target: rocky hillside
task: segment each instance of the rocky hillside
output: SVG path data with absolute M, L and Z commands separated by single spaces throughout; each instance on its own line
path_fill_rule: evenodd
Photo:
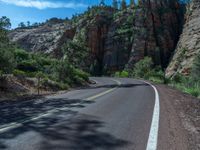
M 175 0 L 162 1 L 160 0 L 146 0 L 140 4 L 140 8 L 136 9 L 135 16 L 134 27 L 133 42 L 130 59 L 128 65 L 132 65 L 139 60 L 145 56 L 149 56 L 152 57 L 156 65 L 160 65 L 164 68 L 166 68 L 169 62 L 169 59 L 175 48 L 181 32 L 183 23 L 184 6 L 180 4 Z
M 200 53 L 200 1 L 198 0 L 193 0 L 189 6 L 188 7 L 187 13 L 186 16 L 186 22 L 184 26 L 183 32 L 178 43 L 174 56 L 171 62 L 166 71 L 166 75 L 170 77 L 171 76 L 175 75 L 176 73 L 180 73 L 185 75 L 189 75 L 196 55 L 199 53 Z
M 52 18 L 52 19 L 41 25 L 35 26 L 37 27 L 32 27 L 18 28 L 10 32 L 9 37 L 12 42 L 16 42 L 17 43 L 23 48 L 28 51 L 50 53 L 57 48 L 59 40 L 67 29 L 70 28 L 70 24 L 66 22 L 63 19 L 62 21 L 58 19 Z
M 29 51 L 42 51 L 46 53 L 53 52 L 58 56 L 62 56 L 64 50 L 66 55 L 68 55 L 69 59 L 74 57 L 74 60 L 81 55 L 87 53 L 87 59 L 81 56 L 81 59 L 73 63 L 78 66 L 84 66 L 85 65 L 88 71 L 95 75 L 108 74 L 118 70 L 128 69 L 133 67 L 136 62 L 146 56 L 151 56 L 156 64 L 162 66 L 163 68 L 167 67 L 170 58 L 176 46 L 182 29 L 183 19 L 183 6 L 175 0 L 162 1 L 158 0 L 146 0 L 135 6 L 130 6 L 122 10 L 117 10 L 111 7 L 105 6 L 101 6 L 89 8 L 86 12 L 70 20 L 70 23 L 54 23 L 49 25 L 48 23 L 38 27 L 29 29 L 17 29 L 11 32 L 10 35 L 11 40 L 17 43 Z

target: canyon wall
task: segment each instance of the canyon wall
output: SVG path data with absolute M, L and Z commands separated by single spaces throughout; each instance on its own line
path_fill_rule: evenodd
M 123 10 L 117 10 L 109 6 L 97 6 L 90 8 L 85 12 L 76 17 L 73 18 L 68 22 L 50 24 L 46 23 L 43 25 L 35 28 L 27 29 L 16 29 L 9 34 L 11 40 L 17 43 L 27 50 L 36 52 L 53 53 L 62 56 L 62 45 L 70 41 L 78 43 L 84 41 L 89 50 L 81 52 L 90 54 L 87 60 L 89 65 L 90 71 L 96 73 L 94 75 L 109 74 L 119 70 L 123 70 L 124 68 L 131 69 L 133 68 L 135 63 L 146 56 L 149 56 L 153 58 L 155 64 L 163 67 L 161 68 L 166 68 L 172 55 L 178 41 L 182 29 L 184 12 L 183 11 L 183 6 L 175 0 L 144 0 L 139 6 L 129 7 Z M 83 40 L 78 41 L 77 37 Z
M 198 0 L 193 0 L 189 6 L 188 4 L 188 8 L 186 16 L 185 14 L 186 21 L 182 34 L 179 41 L 173 57 L 166 71 L 166 75 L 169 77 L 171 77 L 179 73 L 186 75 L 189 75 L 191 71 L 192 66 L 194 62 L 196 55 L 200 53 L 200 1 Z

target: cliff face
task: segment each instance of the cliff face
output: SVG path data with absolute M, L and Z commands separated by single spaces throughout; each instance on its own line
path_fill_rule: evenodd
M 110 26 L 109 25 L 108 33 L 106 37 L 105 47 L 104 62 L 104 71 L 110 71 L 110 72 L 124 69 L 124 68 L 128 61 L 131 50 L 133 39 L 133 28 L 135 16 L 134 13 L 134 9 L 130 8 L 128 8 L 128 9 L 121 12 L 115 13 L 113 20 Z
M 145 56 L 149 56 L 152 57 L 156 65 L 160 65 L 164 68 L 166 68 L 169 62 L 169 59 L 175 48 L 182 28 L 183 20 L 183 11 L 182 6 L 173 0 L 168 1 L 162 0 L 145 0 L 141 6 L 136 12 L 136 19 L 134 23 L 134 38 L 129 64 L 130 67 L 136 62 L 141 59 Z
M 160 65 L 164 68 L 166 68 L 172 55 L 177 43 L 181 32 L 184 19 L 183 7 L 176 1 L 172 0 L 168 1 L 152 0 L 145 0 L 139 7 L 129 8 L 125 10 L 117 12 L 109 11 L 107 10 L 102 13 L 96 14 L 96 16 L 93 16 L 93 21 L 89 25 L 87 35 L 89 43 L 88 47 L 89 46 L 92 51 L 93 56 L 97 63 L 96 68 L 100 72 L 112 72 L 124 69 L 125 67 L 129 69 L 133 68 L 135 63 L 146 56 L 152 57 L 156 65 Z
M 95 14 L 94 15 L 90 21 L 89 21 L 87 26 L 86 27 L 87 29 L 86 34 L 88 47 L 90 48 L 92 60 L 94 60 L 93 64 L 95 71 L 94 71 L 96 75 L 101 75 L 103 71 L 105 65 L 104 61 L 105 49 L 105 44 L 107 40 L 107 37 L 112 20 L 112 18 L 114 11 L 112 8 L 102 8 L 104 9 L 98 11 L 100 12 Z
M 55 50 L 58 46 L 59 41 L 67 29 L 71 28 L 71 26 L 65 22 L 53 22 L 49 21 L 42 25 L 40 25 L 36 27 L 19 28 L 10 32 L 9 35 L 10 40 L 17 43 L 23 48 L 28 51 L 36 52 L 51 53 Z
M 131 36 L 132 38 L 133 17 L 134 19 L 133 14 L 134 10 L 132 9 L 128 9 L 122 12 L 117 13 L 113 8 L 100 8 L 99 13 L 94 14 L 94 15 L 91 20 L 88 18 L 85 20 L 90 20 L 87 25 L 83 27 L 86 28 L 86 35 L 89 49 L 91 50 L 91 56 L 93 61 L 94 59 L 93 66 L 95 72 L 99 75 L 103 73 L 115 71 L 124 68 L 128 61 L 132 43 Z
M 164 68 L 168 65 L 169 59 L 175 48 L 181 31 L 183 19 L 182 6 L 173 0 L 144 0 L 139 6 L 129 7 L 124 10 L 116 10 L 110 7 L 104 6 L 90 8 L 83 14 L 70 20 L 70 24 L 62 23 L 55 23 L 48 27 L 47 24 L 36 28 L 26 29 L 17 29 L 11 32 L 10 35 L 11 40 L 17 42 L 24 48 L 31 51 L 53 52 L 58 56 L 62 55 L 62 45 L 67 43 L 72 42 L 73 47 L 68 47 L 65 49 L 72 51 L 77 51 L 77 43 L 81 43 L 84 48 L 80 53 L 88 53 L 87 66 L 93 74 L 98 75 L 109 73 L 126 68 L 132 69 L 135 63 L 146 56 L 152 57 L 156 65 L 160 65 Z M 88 49 L 90 51 L 84 51 Z
M 184 26 L 183 32 L 178 43 L 175 53 L 171 61 L 171 62 L 166 71 L 166 74 L 169 78 L 177 73 L 180 73 L 185 75 L 189 75 L 191 70 L 192 65 L 195 58 L 196 54 L 200 53 L 200 1 L 198 0 L 193 0 L 189 6 L 188 7 L 187 13 L 186 16 L 186 22 Z

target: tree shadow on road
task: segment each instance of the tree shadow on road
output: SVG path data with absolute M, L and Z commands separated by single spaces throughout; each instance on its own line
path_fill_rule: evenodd
M 39 147 L 43 150 L 52 150 L 56 149 L 63 150 L 93 150 L 100 149 L 107 150 L 107 149 L 111 150 L 128 145 L 129 142 L 120 139 L 111 134 L 101 130 L 106 124 L 99 118 L 93 116 L 85 115 L 80 115 L 77 109 L 83 108 L 87 105 L 96 102 L 94 101 L 89 101 L 81 99 L 51 98 L 53 99 L 43 99 L 27 101 L 23 103 L 17 103 L 14 105 L 9 106 L 4 106 L 0 107 L 0 114 L 1 116 L 0 121 L 0 125 L 7 124 L 17 121 L 18 122 L 30 119 L 30 118 L 49 111 L 56 108 L 70 108 L 65 110 L 56 112 L 52 115 L 41 118 L 37 120 L 24 123 L 20 127 L 11 130 L 4 133 L 0 133 L 0 149 L 8 149 L 10 140 L 15 140 L 20 143 L 24 141 L 18 141 L 18 137 L 23 135 L 23 136 L 27 133 L 35 133 L 41 137 L 41 141 L 39 141 Z M 17 150 L 17 147 L 13 147 L 13 150 Z M 27 137 L 28 139 L 31 137 Z
M 108 133 L 101 131 L 100 129 L 104 127 L 104 123 L 97 118 L 87 115 L 78 115 L 78 116 L 74 118 L 67 123 L 67 125 L 65 124 L 59 126 L 59 130 L 55 128 L 55 130 L 48 132 L 45 133 L 45 139 L 42 143 L 42 149 L 45 150 L 51 150 L 58 149 L 62 150 L 66 149 L 73 150 L 88 150 L 103 149 L 103 150 L 119 148 L 128 145 L 128 141 L 121 140 Z
M 140 83 L 142 84 L 123 84 L 119 85 L 117 84 L 113 84 L 99 85 L 100 86 L 96 85 L 98 86 L 83 87 L 80 89 L 91 89 L 106 88 L 116 88 L 114 87 L 123 88 L 132 88 L 142 86 L 149 86 L 151 85 L 144 83 Z
M 36 116 L 54 109 L 61 108 L 74 108 L 72 107 L 80 108 L 85 107 L 86 104 L 89 104 L 94 102 L 95 101 L 90 101 L 79 99 L 58 98 L 57 98 L 41 98 L 43 99 L 32 100 L 24 102 L 18 102 L 10 104 L 11 105 L 8 104 L 1 107 L 0 108 L 0 126 L 4 124 L 8 124 L 16 121 L 19 122 L 29 119 L 32 117 Z
M 94 150 L 98 149 L 107 150 L 113 150 L 117 148 L 122 148 L 128 146 L 130 142 L 120 139 L 111 134 L 101 130 L 106 124 L 98 118 L 88 115 L 75 114 L 78 112 L 72 111 L 68 111 L 67 114 L 74 114 L 74 116 L 67 119 L 62 118 L 58 117 L 52 117 L 42 118 L 37 121 L 32 122 L 23 124 L 23 126 L 19 128 L 0 135 L 0 149 L 5 149 L 9 147 L 3 141 L 14 139 L 17 141 L 18 136 L 28 132 L 33 132 L 39 134 L 41 139 L 36 146 L 41 148 L 38 150 L 56 150 L 54 149 L 63 150 Z M 29 143 L 25 143 L 25 148 L 28 148 Z M 16 146 L 12 147 L 17 150 Z M 31 143 L 35 141 L 29 140 Z M 23 144 L 23 141 L 18 141 L 19 143 L 22 142 Z M 27 138 L 32 138 L 30 137 L 24 137 Z

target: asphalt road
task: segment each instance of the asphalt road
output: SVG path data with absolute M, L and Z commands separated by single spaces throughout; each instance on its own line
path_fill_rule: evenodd
M 49 96 L 45 98 L 34 100 L 19 102 L 5 103 L 0 106 L 0 149 L 13 150 L 113 150 L 118 149 L 129 150 L 145 150 L 148 142 L 151 129 L 152 118 L 154 113 L 155 97 L 155 91 L 151 86 L 141 81 L 130 79 L 104 78 L 91 78 L 98 83 L 87 88 L 71 91 L 64 94 Z

